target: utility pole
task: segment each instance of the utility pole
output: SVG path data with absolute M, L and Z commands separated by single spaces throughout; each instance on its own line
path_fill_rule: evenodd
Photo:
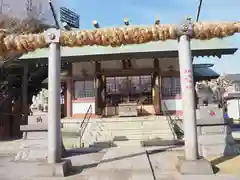
M 49 5 L 54 19 L 57 30 L 58 28 L 59 30 L 60 26 L 58 22 L 57 16 L 52 3 L 51 0 L 49 0 Z
M 199 0 L 198 10 L 197 11 L 196 22 L 198 22 L 200 15 L 202 4 L 202 0 Z

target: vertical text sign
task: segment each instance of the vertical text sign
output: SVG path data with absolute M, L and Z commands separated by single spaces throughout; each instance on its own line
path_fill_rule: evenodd
M 192 86 L 193 84 L 192 71 L 191 69 L 185 69 L 184 72 L 184 88 L 188 89 L 192 89 L 193 87 Z

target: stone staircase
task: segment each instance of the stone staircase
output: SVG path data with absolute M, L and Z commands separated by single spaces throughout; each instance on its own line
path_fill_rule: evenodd
M 81 134 L 80 130 L 80 126 L 83 120 L 84 119 L 67 118 L 65 118 L 61 120 L 61 127 L 63 142 L 65 146 L 65 147 L 69 149 L 82 147 L 82 143 L 80 139 L 80 134 Z M 90 121 L 88 124 L 84 123 L 83 126 L 86 126 L 85 132 L 82 139 L 85 139 L 86 134 L 90 135 L 88 134 L 93 130 L 89 130 L 91 129 L 94 122 L 94 120 L 90 120 Z
M 103 148 L 129 145 L 133 146 L 142 146 L 161 145 L 165 145 L 172 144 L 176 139 L 175 135 L 165 116 L 149 116 L 145 117 L 141 117 L 111 118 L 91 119 L 87 126 L 84 135 L 80 141 L 79 134 L 79 124 L 81 120 L 66 120 L 63 122 L 63 138 L 65 146 L 71 148 L 75 148 L 82 147 L 86 147 Z M 64 135 L 66 132 L 69 134 L 65 139 Z
M 164 116 L 149 116 L 147 117 L 142 117 L 120 118 L 105 118 L 99 119 L 89 125 L 88 131 L 85 132 L 82 142 L 83 142 L 85 147 L 97 147 L 106 148 L 104 147 L 131 145 L 131 146 L 136 145 L 140 146 L 143 145 L 159 145 L 168 142 L 172 143 L 176 138 L 175 134 L 172 132 L 171 128 L 168 123 L 168 122 Z

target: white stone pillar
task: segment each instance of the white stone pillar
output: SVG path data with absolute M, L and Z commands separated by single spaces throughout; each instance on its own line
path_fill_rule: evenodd
M 61 160 L 61 141 L 60 120 L 60 115 L 61 111 L 60 102 L 60 81 L 61 61 L 60 48 L 59 41 L 60 31 L 56 29 L 49 29 L 46 33 L 45 40 L 50 43 L 49 48 L 48 72 L 48 163 L 55 164 L 55 163 L 59 163 Z
M 198 145 L 197 138 L 196 115 L 195 102 L 193 77 L 192 60 L 191 49 L 190 44 L 191 28 L 189 24 L 188 24 L 181 29 L 178 43 L 179 63 L 180 70 L 181 84 L 181 92 L 183 108 L 184 133 L 185 145 L 185 156 L 186 160 L 194 160 L 198 159 Z

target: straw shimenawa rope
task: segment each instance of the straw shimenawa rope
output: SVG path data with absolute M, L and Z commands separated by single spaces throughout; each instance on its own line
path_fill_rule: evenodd
M 161 25 L 155 25 L 148 27 L 135 27 L 127 26 L 119 28 L 102 28 L 91 30 L 69 31 L 61 31 L 60 40 L 61 46 L 66 46 L 70 47 L 91 45 L 108 46 L 117 47 L 122 45 L 133 44 L 139 44 L 146 43 L 152 41 L 164 41 L 170 39 L 177 39 L 179 30 L 177 26 L 175 25 L 159 24 Z M 48 46 L 48 43 L 46 43 L 43 33 L 36 34 L 16 35 L 12 34 L 8 36 L 5 31 L 0 31 L 0 55 L 4 55 L 13 52 L 18 52 L 23 53 L 34 50 L 38 48 L 43 48 Z M 214 38 L 221 38 L 232 35 L 236 33 L 240 33 L 240 22 L 233 22 L 211 23 L 201 22 L 193 24 L 193 33 L 192 38 L 197 39 L 206 40 Z

